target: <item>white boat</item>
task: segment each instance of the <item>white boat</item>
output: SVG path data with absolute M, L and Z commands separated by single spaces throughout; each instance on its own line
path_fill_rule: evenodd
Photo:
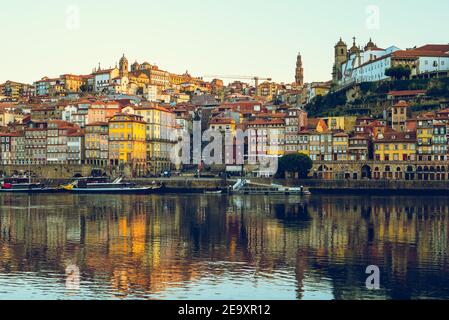
M 70 184 L 62 187 L 64 190 L 75 193 L 92 194 L 110 194 L 114 193 L 119 194 L 148 194 L 160 192 L 164 186 L 155 184 L 151 186 L 137 186 L 131 183 L 123 183 L 123 178 L 118 178 L 112 182 L 108 182 L 108 178 L 85 178 L 83 179 L 77 180 Z
M 238 194 L 259 195 L 311 195 L 310 191 L 309 191 L 303 187 L 286 187 L 281 185 L 275 184 L 268 185 L 264 184 L 253 183 L 240 181 L 233 187 L 233 192 Z
M 217 190 L 219 191 L 205 191 L 204 193 L 208 195 L 220 195 L 222 194 L 222 190 Z
M 44 184 L 40 183 L 33 183 L 30 178 L 23 177 L 25 178 L 14 178 L 4 179 L 0 181 L 0 193 L 41 193 L 54 192 L 57 190 L 53 188 L 46 188 Z

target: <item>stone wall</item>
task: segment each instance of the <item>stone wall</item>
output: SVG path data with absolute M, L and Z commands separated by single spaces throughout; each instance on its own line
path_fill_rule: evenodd
M 93 167 L 86 165 L 51 165 L 35 166 L 37 165 L 30 166 L 6 165 L 5 167 L 3 164 L 0 168 L 0 175 L 11 176 L 15 174 L 24 174 L 30 171 L 34 177 L 45 179 L 69 179 L 75 176 L 88 176 L 91 174 Z
M 388 180 L 427 181 L 444 181 L 449 180 L 449 163 L 443 161 L 437 162 L 399 161 L 380 162 L 376 161 L 344 161 L 340 162 L 314 162 L 313 167 L 309 174 L 311 178 L 322 180 Z

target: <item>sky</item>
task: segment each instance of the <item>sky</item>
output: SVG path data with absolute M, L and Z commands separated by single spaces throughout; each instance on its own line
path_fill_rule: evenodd
M 371 36 L 379 47 L 397 46 L 402 49 L 432 43 L 449 43 L 449 18 L 449 0 L 323 0 L 319 1 L 301 0 L 76 0 L 15 0 L 2 2 L 0 13 L 0 31 L 2 42 L 0 49 L 0 83 L 9 80 L 31 83 L 45 76 L 54 77 L 67 73 L 78 74 L 89 74 L 100 61 L 102 67 L 114 66 L 124 53 L 132 65 L 134 61 L 155 63 L 162 69 L 176 73 L 183 73 L 187 70 L 194 76 L 219 75 L 231 75 L 269 77 L 278 82 L 290 83 L 294 81 L 296 58 L 298 51 L 302 53 L 306 82 L 331 80 L 333 60 L 333 47 L 341 36 L 351 46 L 354 35 L 359 45 L 365 45 Z

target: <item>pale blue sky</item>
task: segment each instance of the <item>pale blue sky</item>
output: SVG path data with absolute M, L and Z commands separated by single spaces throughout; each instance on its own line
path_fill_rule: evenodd
M 430 43 L 449 43 L 449 2 L 445 0 L 324 0 L 320 1 L 300 0 L 96 0 L 16 0 L 1 2 L 0 25 L 2 44 L 0 50 L 0 83 L 9 80 L 31 82 L 45 76 L 55 77 L 65 73 L 86 74 L 101 61 L 104 67 L 114 66 L 124 52 L 132 64 L 136 60 L 156 63 L 165 70 L 181 73 L 188 69 L 194 75 L 249 75 L 268 76 L 279 82 L 293 82 L 296 53 L 301 50 L 303 56 L 306 81 L 322 81 L 330 79 L 333 60 L 333 46 L 341 35 L 349 44 L 355 35 L 363 45 L 372 37 L 379 46 L 386 47 L 393 45 L 403 48 Z M 377 5 L 380 11 L 379 29 L 367 29 L 367 7 L 371 5 Z M 79 28 L 70 23 L 72 17 L 66 13 L 71 4 L 80 10 Z M 67 29 L 67 21 L 74 27 Z

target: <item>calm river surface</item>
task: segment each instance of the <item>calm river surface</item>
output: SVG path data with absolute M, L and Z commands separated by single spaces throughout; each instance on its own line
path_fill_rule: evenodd
M 434 298 L 449 299 L 449 199 L 442 197 L 370 197 L 314 196 L 305 199 L 292 197 L 177 195 L 146 196 L 0 195 L 0 299 L 290 299 L 413 299 Z M 370 265 L 377 265 L 381 272 L 381 290 L 367 291 L 365 269 Z

